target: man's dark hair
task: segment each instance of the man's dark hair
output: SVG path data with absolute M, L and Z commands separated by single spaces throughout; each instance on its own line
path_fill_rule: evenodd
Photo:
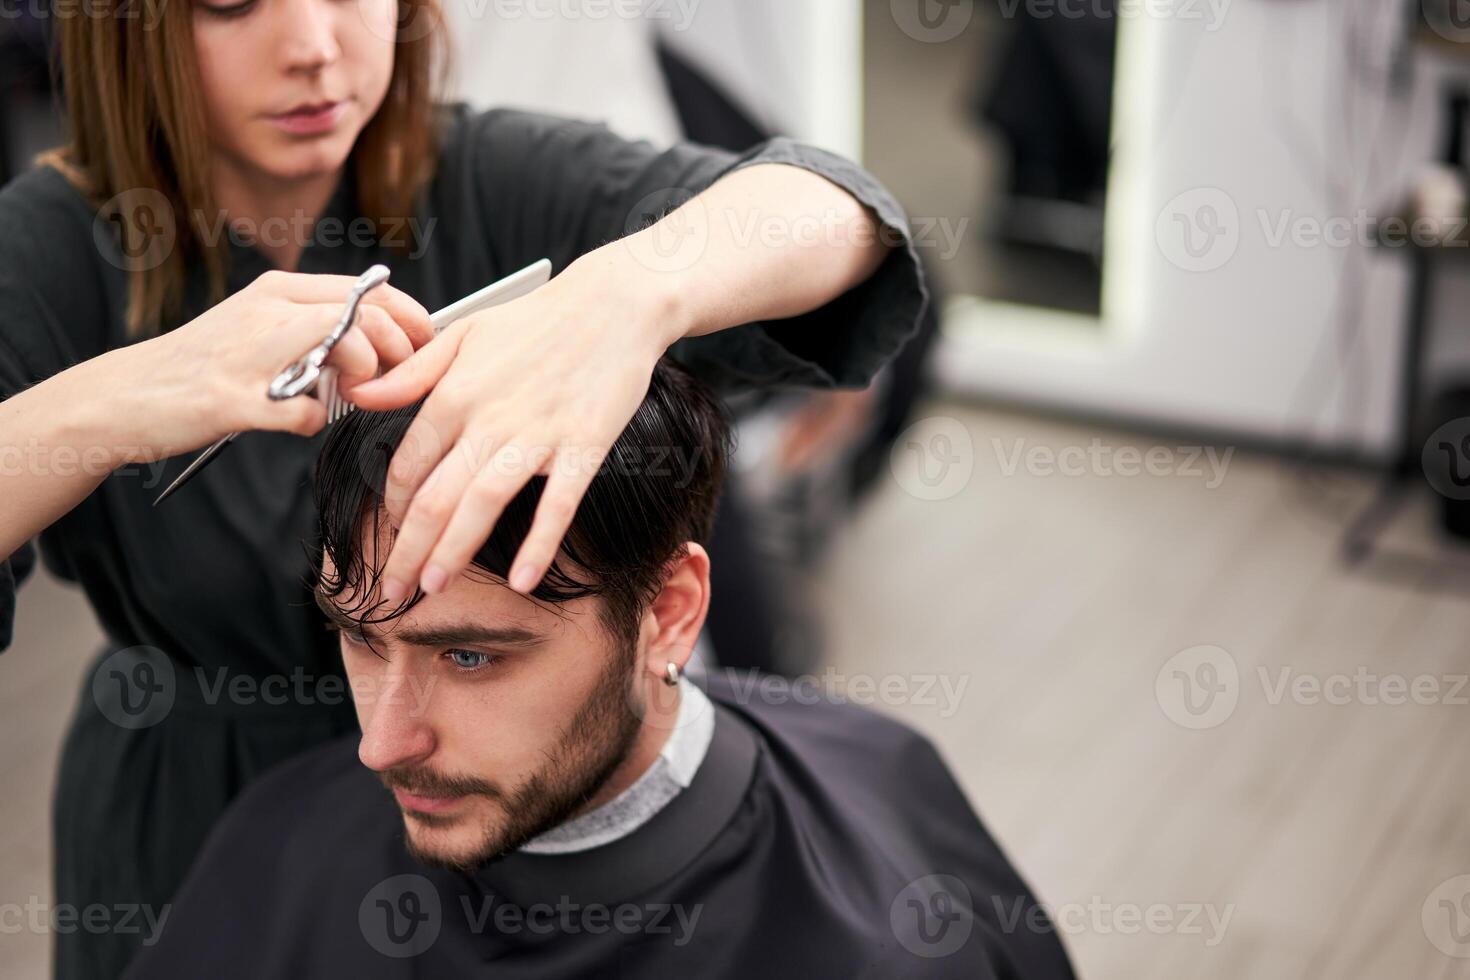
M 666 357 L 656 366 L 645 398 L 599 468 L 578 509 L 553 564 L 531 596 L 553 604 L 590 596 L 601 597 L 603 625 L 624 642 L 635 642 L 642 613 L 661 588 L 669 564 L 684 555 L 686 541 L 704 542 L 709 536 L 731 446 L 730 426 L 719 404 L 700 382 Z M 393 609 L 375 598 L 386 552 L 379 554 L 377 543 L 387 515 L 382 505 L 387 468 L 422 402 L 393 412 L 354 412 L 332 426 L 314 471 L 314 488 L 321 547 L 313 550 L 318 589 L 328 600 L 348 600 L 340 612 L 362 625 L 386 623 L 402 615 L 424 597 L 419 591 Z M 546 479 L 537 475 L 514 497 L 471 562 L 473 566 L 503 578 L 528 531 Z M 325 577 L 323 556 L 330 558 L 335 570 Z

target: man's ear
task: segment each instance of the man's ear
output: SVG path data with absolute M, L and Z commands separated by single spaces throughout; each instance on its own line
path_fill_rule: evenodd
M 686 544 L 686 555 L 671 565 L 671 571 L 661 591 L 652 601 L 645 616 L 645 624 L 651 627 L 646 667 L 661 678 L 665 676 L 667 663 L 672 662 L 683 670 L 692 652 L 707 615 L 710 596 L 710 559 L 704 548 L 696 542 Z

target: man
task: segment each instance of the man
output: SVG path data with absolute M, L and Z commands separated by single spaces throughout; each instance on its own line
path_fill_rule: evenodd
M 388 607 L 377 582 L 394 531 L 380 497 L 386 464 L 402 441 L 433 437 L 415 426 L 413 410 L 349 416 L 326 441 L 315 479 L 322 545 L 318 599 L 340 638 L 362 732 L 277 768 L 250 788 L 220 823 L 168 916 L 161 938 L 138 958 L 128 976 L 137 978 L 620 977 L 637 978 L 1072 977 L 1066 956 L 1042 910 L 978 821 L 932 747 L 908 728 L 852 706 L 760 700 L 738 676 L 710 680 L 707 692 L 681 675 L 709 606 L 709 559 L 699 543 L 709 530 L 728 451 L 727 425 L 711 397 L 678 367 L 661 363 L 643 403 L 594 478 L 551 571 L 530 598 L 505 588 L 504 575 L 529 525 L 543 480 L 537 479 L 510 502 L 469 572 L 443 592 Z

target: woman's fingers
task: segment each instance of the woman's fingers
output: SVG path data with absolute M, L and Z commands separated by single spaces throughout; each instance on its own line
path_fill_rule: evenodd
M 321 274 L 290 273 L 274 270 L 264 274 L 257 280 L 263 288 L 275 295 L 298 304 L 334 304 L 339 317 L 357 277 Z M 381 308 L 398 324 L 415 349 L 428 343 L 434 336 L 429 313 L 420 303 L 388 282 L 364 293 L 360 307 L 373 306 Z
M 367 336 L 361 330 L 353 329 L 345 333 L 328 356 L 326 363 L 339 371 L 340 383 L 346 388 L 372 378 L 376 375 L 379 361 L 377 352 Z
M 436 592 L 467 567 L 488 538 L 510 502 L 524 487 L 538 467 L 538 461 L 532 458 L 515 443 L 510 443 L 477 470 L 467 485 L 451 517 L 438 528 L 425 525 L 429 532 L 437 532 L 421 573 L 421 584 L 426 592 Z
M 384 504 L 394 524 L 402 525 L 418 491 L 454 446 L 461 432 L 462 417 L 444 409 L 441 399 L 431 397 L 421 408 L 411 423 L 389 463 L 384 490 Z
M 409 358 L 415 351 L 409 338 L 385 310 L 377 307 L 364 306 L 359 308 L 359 314 L 353 331 L 360 330 L 376 352 L 379 371 L 387 370 Z
M 416 351 L 382 376 L 355 388 L 352 393 L 352 400 L 362 408 L 370 410 L 386 410 L 410 404 L 432 390 L 453 363 L 463 338 L 463 332 L 451 329 Z
M 414 350 L 427 345 L 435 336 L 428 311 L 418 302 L 404 293 L 385 284 L 367 293 L 358 309 L 376 307 L 386 312 L 407 338 Z
M 398 531 L 383 572 L 383 590 L 386 601 L 395 602 L 409 595 L 416 584 L 428 592 L 442 591 L 449 577 L 430 579 L 423 572 L 424 566 L 443 528 L 455 511 L 474 476 L 468 453 L 457 447 L 441 459 L 415 495 L 406 515 L 398 525 Z
M 246 402 L 251 408 L 240 428 L 287 432 L 308 437 L 320 431 L 327 423 L 326 407 L 318 399 L 307 397 L 298 397 L 277 401 L 262 398 L 252 399 Z
M 326 406 L 315 398 L 295 398 L 279 404 L 281 420 L 280 430 L 306 437 L 314 435 L 327 424 Z
M 585 464 L 563 453 L 552 467 L 538 505 L 531 529 L 522 543 L 510 571 L 509 584 L 517 591 L 528 594 L 535 589 L 549 568 L 587 490 L 596 474 L 596 467 Z M 452 529 L 444 535 L 448 543 Z M 485 531 L 480 539 L 487 537 L 489 532 Z
M 380 370 L 402 363 L 414 354 L 413 343 L 394 319 L 382 307 L 359 306 L 356 322 L 340 339 L 326 362 L 339 370 L 343 395 L 352 387 L 375 378 Z M 290 349 L 295 351 L 280 367 L 305 353 L 328 336 L 340 318 L 341 309 L 326 303 L 299 307 L 290 327 L 293 340 Z
M 574 459 L 564 453 L 554 459 L 523 449 L 519 442 L 511 442 L 484 461 L 462 439 L 434 470 L 413 499 L 393 546 L 384 574 L 406 595 L 415 581 L 426 593 L 437 593 L 466 568 L 490 536 L 509 504 L 536 473 L 549 473 L 530 531 L 520 548 L 507 578 L 511 587 L 527 595 L 537 587 L 554 560 L 561 543 L 596 472 L 595 468 L 573 465 Z

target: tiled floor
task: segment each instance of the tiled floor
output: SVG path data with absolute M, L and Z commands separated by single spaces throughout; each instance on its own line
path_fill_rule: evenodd
M 49 806 L 62 736 L 71 712 L 84 665 L 100 648 L 101 634 L 82 596 L 47 576 L 39 576 L 26 584 L 20 593 L 15 645 L 0 656 L 0 742 L 6 749 L 0 756 L 0 837 L 0 906 L 9 907 L 11 928 L 21 919 L 15 905 L 26 909 L 25 922 L 30 922 L 29 907 L 47 907 L 51 899 Z M 49 975 L 50 932 L 33 932 L 28 926 L 19 932 L 0 931 L 0 978 L 7 980 L 38 980 Z
M 979 809 L 1047 902 L 1053 904 L 1083 977 L 1100 978 L 1470 977 L 1469 954 L 1449 928 L 1470 879 L 1437 887 L 1470 870 L 1464 774 L 1470 762 L 1470 584 L 1465 555 L 1437 555 L 1429 530 L 1429 499 L 1419 499 L 1391 529 L 1383 557 L 1352 573 L 1338 561 L 1340 517 L 1372 492 L 1372 480 L 1361 474 L 1319 474 L 1312 485 L 1279 461 L 1235 454 L 1215 487 L 1207 464 L 1196 477 L 1175 443 L 940 405 L 930 414 L 952 417 L 973 437 L 975 470 L 964 492 L 944 501 L 917 500 L 892 482 L 832 555 L 822 584 L 835 666 L 851 675 L 936 674 L 964 693 L 957 710 L 899 702 L 887 708 L 934 735 Z M 1169 475 L 1125 477 L 1124 446 L 1159 450 Z M 1047 463 L 1093 452 L 1100 438 L 1099 464 L 1074 477 Z M 1192 713 L 1179 677 L 1208 681 L 1225 692 L 1213 703 L 1191 686 Z

